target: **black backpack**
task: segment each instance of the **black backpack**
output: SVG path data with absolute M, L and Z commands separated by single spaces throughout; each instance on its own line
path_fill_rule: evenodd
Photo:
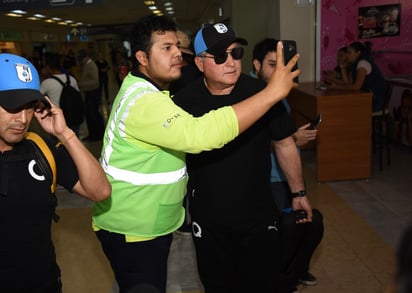
M 56 76 L 52 76 L 50 77 L 58 81 L 63 87 L 62 92 L 60 96 L 60 107 L 63 111 L 67 125 L 69 126 L 75 126 L 79 125 L 84 121 L 85 109 L 82 94 L 70 85 L 70 78 L 68 74 L 66 74 L 66 81 L 65 83 Z

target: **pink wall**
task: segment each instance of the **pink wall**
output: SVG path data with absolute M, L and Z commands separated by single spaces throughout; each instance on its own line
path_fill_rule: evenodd
M 372 50 L 379 52 L 373 56 L 385 76 L 404 75 L 412 76 L 412 0 L 322 0 L 321 17 L 321 60 L 320 64 L 321 70 L 333 69 L 336 65 L 336 55 L 339 48 L 348 45 L 354 41 L 370 41 L 373 45 Z M 401 13 L 400 17 L 401 23 L 399 36 L 370 38 L 366 39 L 358 39 L 358 7 L 388 5 L 390 4 L 401 4 Z

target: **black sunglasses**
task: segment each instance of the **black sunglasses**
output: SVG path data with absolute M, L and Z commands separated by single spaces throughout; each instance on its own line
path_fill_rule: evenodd
M 239 60 L 243 57 L 243 53 L 244 53 L 243 47 L 237 47 L 228 52 L 224 52 L 224 53 L 225 54 L 221 55 L 210 56 L 204 55 L 200 57 L 213 58 L 215 62 L 217 65 L 225 63 L 227 59 L 229 54 L 231 55 L 234 60 Z

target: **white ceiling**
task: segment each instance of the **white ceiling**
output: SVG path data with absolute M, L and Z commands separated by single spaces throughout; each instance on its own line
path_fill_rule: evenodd
M 76 22 L 81 22 L 91 25 L 90 31 L 103 30 L 113 27 L 123 27 L 134 23 L 140 17 L 149 14 L 150 12 L 142 0 L 101 0 L 102 4 L 84 5 L 77 6 L 69 5 L 62 6 L 45 9 L 30 9 L 28 15 L 32 15 L 35 13 L 40 13 L 50 17 L 59 17 L 63 19 L 70 19 Z M 225 0 L 172 0 L 175 12 L 173 16 L 181 29 L 186 30 L 191 30 L 198 27 L 203 23 L 207 22 L 211 19 L 219 19 L 218 12 Z M 42 21 L 31 21 L 24 18 L 14 18 L 6 16 L 4 11 L 0 11 L 0 15 L 1 31 L 7 30 L 40 31 L 45 32 L 59 30 L 67 30 L 68 28 L 55 24 L 48 24 Z M 159 8 L 163 8 L 164 0 L 157 0 L 156 4 Z

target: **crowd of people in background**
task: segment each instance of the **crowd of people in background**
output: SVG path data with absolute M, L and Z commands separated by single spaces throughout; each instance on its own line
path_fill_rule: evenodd
M 114 84 L 120 87 L 121 83 L 130 70 L 131 66 L 130 59 L 127 55 L 126 49 L 122 47 L 115 48 L 110 46 L 108 54 L 109 58 L 105 58 L 102 52 L 93 52 L 83 49 L 75 50 L 71 48 L 65 50 L 65 53 L 58 53 L 50 52 L 42 53 L 38 50 L 33 51 L 31 56 L 25 56 L 33 65 L 39 73 L 42 84 L 42 93 L 48 95 L 59 107 L 59 98 L 62 91 L 62 86 L 55 80 L 50 80 L 50 76 L 54 76 L 66 82 L 66 75 L 70 76 L 70 84 L 83 95 L 85 104 L 85 119 L 87 123 L 88 134 L 81 138 L 84 140 L 97 141 L 102 139 L 105 125 L 104 120 L 109 112 L 113 98 L 111 91 L 117 90 L 109 88 Z M 69 125 L 78 136 L 80 135 L 80 125 Z M 112 78 L 117 83 L 109 83 Z M 105 105 L 107 112 L 103 115 Z

